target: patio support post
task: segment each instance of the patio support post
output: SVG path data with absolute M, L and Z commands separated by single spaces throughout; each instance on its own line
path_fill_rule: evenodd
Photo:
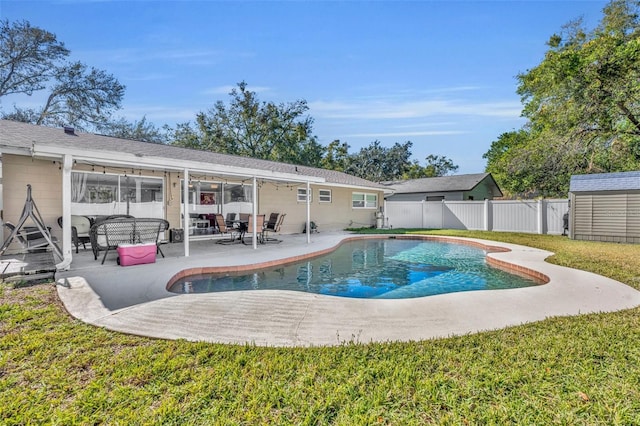
M 72 260 L 71 221 L 71 172 L 73 164 L 73 157 L 67 154 L 63 155 L 62 182 L 62 223 L 67 225 L 62 227 L 62 248 L 63 258 L 61 262 L 56 265 L 58 270 L 68 270 Z
M 308 180 L 306 183 L 306 217 L 306 230 L 307 230 L 306 234 L 307 244 L 311 243 L 310 242 L 311 227 L 310 226 L 310 202 L 311 198 L 310 187 L 310 183 Z
M 252 205 L 253 225 L 254 223 L 253 229 L 252 242 L 254 251 L 257 247 L 257 180 L 255 175 L 252 180 Z
M 183 189 L 183 218 L 184 240 L 184 249 L 185 257 L 188 257 L 190 255 L 189 250 L 189 242 L 190 238 L 189 233 L 189 175 L 189 169 L 185 168 L 184 170 Z

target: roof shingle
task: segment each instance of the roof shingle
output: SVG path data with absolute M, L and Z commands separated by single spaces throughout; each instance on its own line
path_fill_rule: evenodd
M 607 191 L 636 190 L 640 190 L 640 171 L 627 172 L 605 173 L 597 174 L 575 175 L 571 176 L 569 192 L 584 192 Z
M 327 183 L 372 188 L 383 190 L 383 186 L 364 179 L 336 171 L 305 166 L 204 151 L 154 143 L 123 139 L 107 136 L 76 132 L 72 134 L 67 133 L 61 128 L 46 127 L 0 119 L 0 147 L 8 147 L 29 150 L 35 142 L 40 145 L 81 150 L 88 150 L 130 154 L 140 157 L 152 157 L 175 160 L 177 166 L 180 161 L 198 162 L 209 168 L 216 164 L 243 168 L 247 169 L 247 175 L 251 175 L 251 170 L 257 170 L 284 173 L 295 175 L 302 177 L 306 176 L 324 178 Z

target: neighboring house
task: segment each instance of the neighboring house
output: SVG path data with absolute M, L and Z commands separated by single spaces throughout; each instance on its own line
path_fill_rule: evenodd
M 569 199 L 570 203 L 569 232 L 570 238 L 580 240 L 608 241 L 626 243 L 640 243 L 640 171 L 629 172 L 577 175 L 571 176 Z
M 497 184 L 490 173 L 481 173 L 452 176 L 447 176 L 397 181 L 383 182 L 382 184 L 394 192 L 384 198 L 388 201 L 440 201 L 445 200 L 450 201 L 494 199 L 503 195 Z
M 375 225 L 375 213 L 383 203 L 384 186 L 340 172 L 298 165 L 288 164 L 78 132 L 70 128 L 52 128 L 4 120 L 0 120 L 0 152 L 2 164 L 2 196 L 3 220 L 15 222 L 20 218 L 26 196 L 27 183 L 32 186 L 33 197 L 46 224 L 52 227 L 54 235 L 63 237 L 63 254 L 71 255 L 70 230 L 68 237 L 56 224 L 58 219 L 75 215 L 98 216 L 117 214 L 129 214 L 136 217 L 154 217 L 168 219 L 171 228 L 188 228 L 193 238 L 208 238 L 214 231 L 207 219 L 214 213 L 253 213 L 254 202 L 257 214 L 286 213 L 282 233 L 300 233 L 308 220 L 313 220 L 321 231 L 340 230 L 352 225 L 365 226 Z M 188 255 L 188 238 L 184 249 Z M 307 191 L 311 200 L 307 204 Z

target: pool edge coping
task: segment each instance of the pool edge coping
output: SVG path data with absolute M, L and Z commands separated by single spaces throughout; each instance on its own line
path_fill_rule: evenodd
M 333 252 L 345 243 L 356 240 L 369 239 L 392 239 L 436 241 L 461 244 L 475 247 L 487 251 L 485 258 L 490 265 L 514 274 L 534 279 L 539 286 L 550 283 L 550 277 L 542 272 L 511 262 L 495 258 L 492 254 L 512 252 L 511 248 L 498 245 L 491 245 L 476 239 L 461 237 L 433 236 L 428 235 L 384 234 L 351 235 L 343 238 L 333 246 L 316 251 L 295 256 L 290 256 L 285 258 L 250 264 L 196 267 L 184 269 L 174 274 L 165 285 L 167 290 L 180 279 L 197 275 L 247 272 L 280 266 L 286 266 L 298 262 L 322 256 Z

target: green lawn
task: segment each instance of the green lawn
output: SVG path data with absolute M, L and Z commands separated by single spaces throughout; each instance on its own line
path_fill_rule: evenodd
M 124 335 L 89 326 L 69 317 L 61 306 L 51 284 L 20 287 L 0 285 L 0 424 L 335 424 L 550 424 L 623 425 L 640 424 L 640 308 L 614 313 L 550 319 L 538 323 L 467 336 L 411 343 L 351 344 L 327 348 L 268 348 L 158 340 Z M 560 236 L 456 231 L 424 232 L 430 234 L 467 236 L 524 244 L 556 252 L 552 262 L 597 272 L 640 288 L 640 246 L 572 241 Z

